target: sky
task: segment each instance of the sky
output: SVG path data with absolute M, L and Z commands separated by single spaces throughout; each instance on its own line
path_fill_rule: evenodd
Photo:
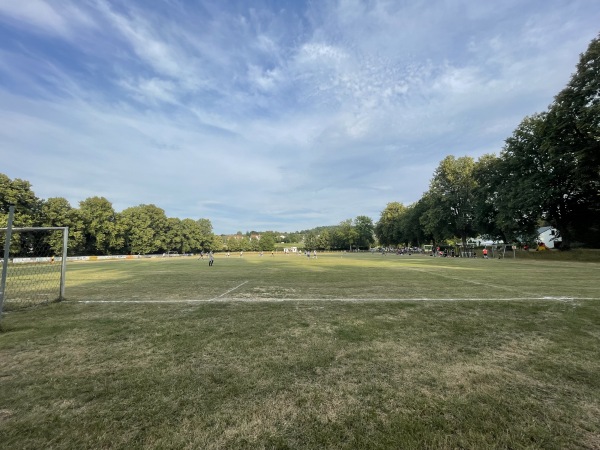
M 497 153 L 525 116 L 546 110 L 556 94 L 567 84 L 580 56 L 600 31 L 600 5 L 597 0 L 287 0 L 0 0 L 0 173 L 29 181 L 38 198 L 64 197 L 75 207 L 89 196 L 108 198 L 117 212 L 141 204 L 155 204 L 170 217 L 210 220 L 217 235 L 253 230 L 295 231 L 330 225 L 365 214 L 376 222 L 389 201 L 408 205 L 422 198 L 440 161 L 448 155 L 478 157 L 487 153 Z

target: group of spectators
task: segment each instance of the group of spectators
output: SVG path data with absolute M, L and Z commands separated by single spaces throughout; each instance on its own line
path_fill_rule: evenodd
M 390 254 L 403 255 L 422 254 L 424 249 L 417 247 L 400 247 L 396 248 L 386 247 L 382 247 L 380 248 L 375 248 L 371 249 L 372 253 L 378 252 L 383 255 Z

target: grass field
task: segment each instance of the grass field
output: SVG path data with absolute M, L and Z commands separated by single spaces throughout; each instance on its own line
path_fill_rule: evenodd
M 75 263 L 68 265 L 66 301 L 30 309 L 5 312 L 0 326 L 0 448 L 119 448 L 226 449 L 259 448 L 361 449 L 394 448 L 488 448 L 599 449 L 600 445 L 600 263 L 535 258 L 494 260 L 360 254 L 327 254 L 311 260 L 303 256 L 217 255 L 214 267 L 194 258 L 177 258 Z

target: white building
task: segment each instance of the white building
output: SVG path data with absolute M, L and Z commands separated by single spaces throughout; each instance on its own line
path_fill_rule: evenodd
M 555 248 L 555 244 L 556 243 L 561 243 L 562 241 L 560 237 L 558 237 L 558 233 L 556 229 L 550 226 L 545 226 L 547 227 L 542 227 L 538 229 L 538 234 L 537 243 L 543 243 L 547 248 L 551 249 Z M 558 248 L 560 244 L 556 245 Z

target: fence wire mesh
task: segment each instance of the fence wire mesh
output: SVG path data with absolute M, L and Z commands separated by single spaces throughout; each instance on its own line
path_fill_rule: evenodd
M 62 263 L 67 254 L 64 248 L 65 237 L 69 229 L 28 228 L 21 231 L 17 227 L 12 233 L 10 242 L 9 259 L 2 264 L 7 264 L 3 306 L 4 311 L 19 309 L 60 300 L 64 289 L 64 267 Z M 3 247 L 6 239 L 6 229 L 0 232 L 0 238 Z

